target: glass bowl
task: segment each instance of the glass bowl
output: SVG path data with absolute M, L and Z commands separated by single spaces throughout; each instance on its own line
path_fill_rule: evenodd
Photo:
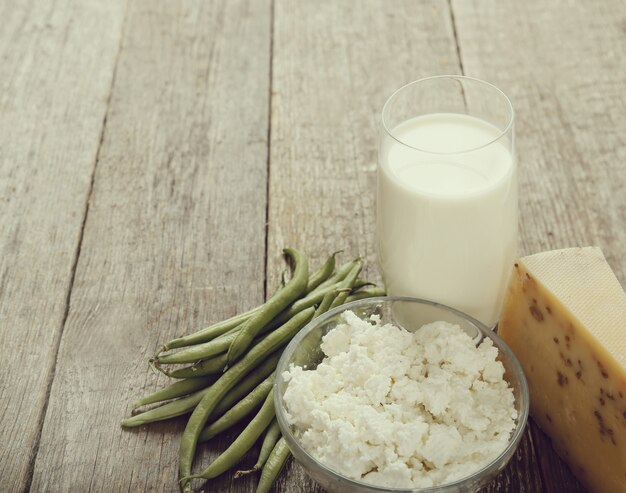
M 401 297 L 380 297 L 361 300 L 343 305 L 315 319 L 299 332 L 286 348 L 277 366 L 274 393 L 276 416 L 283 435 L 294 457 L 304 468 L 310 477 L 326 490 L 333 493 L 379 493 L 384 492 L 407 493 L 440 493 L 475 492 L 488 483 L 505 467 L 518 446 L 526 426 L 529 410 L 529 398 L 527 382 L 520 364 L 511 350 L 494 332 L 472 317 L 444 305 L 420 299 Z M 302 447 L 293 427 L 287 421 L 283 397 L 287 384 L 283 379 L 283 374 L 292 364 L 312 369 L 324 358 L 320 346 L 323 336 L 341 322 L 341 314 L 349 309 L 363 319 L 373 314 L 380 315 L 382 324 L 391 323 L 412 332 L 427 323 L 442 320 L 458 325 L 472 337 L 477 344 L 484 338 L 490 338 L 499 351 L 498 357 L 505 369 L 504 377 L 513 390 L 518 418 L 507 447 L 491 462 L 473 474 L 454 482 L 432 487 L 412 489 L 379 487 L 342 476 L 314 458 Z

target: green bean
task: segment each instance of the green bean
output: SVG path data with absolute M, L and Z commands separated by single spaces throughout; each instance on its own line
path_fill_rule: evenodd
M 181 487 L 185 493 L 191 491 L 188 478 L 191 474 L 191 469 L 199 435 L 219 400 L 263 359 L 293 337 L 313 317 L 314 309 L 310 308 L 301 312 L 284 325 L 269 334 L 249 350 L 245 356 L 226 371 L 207 391 L 194 410 L 182 435 L 179 454 L 179 463 L 181 482 Z
M 273 396 L 273 390 L 270 390 L 260 410 L 241 433 L 225 451 L 219 456 L 205 469 L 199 474 L 192 475 L 185 478 L 187 480 L 200 478 L 209 479 L 213 478 L 225 472 L 236 464 L 254 444 L 271 422 L 275 415 Z
M 326 312 L 330 307 L 334 300 L 338 295 L 337 290 L 332 290 L 327 293 L 324 297 L 321 302 L 318 306 L 316 310 L 313 318 L 317 318 L 320 315 Z
M 375 287 L 376 285 L 375 283 L 361 279 L 357 279 L 354 284 L 352 288 L 353 291 L 359 290 L 359 289 L 367 287 Z
M 188 335 L 174 339 L 164 344 L 157 354 L 169 350 L 193 345 L 211 340 L 229 332 L 243 323 L 253 315 L 257 313 L 263 308 L 264 303 L 246 312 L 217 323 Z M 285 286 L 285 273 L 283 272 L 281 276 L 281 282 L 272 296 L 270 300 L 277 296 Z
M 160 355 L 155 358 L 155 361 L 160 364 L 180 364 L 197 362 L 211 357 L 227 351 L 230 346 L 240 332 L 240 329 L 233 329 L 232 331 L 208 342 L 191 346 L 175 353 L 164 355 Z M 268 332 L 273 328 L 267 325 L 258 332 L 261 334 Z
M 211 418 L 217 418 L 221 416 L 229 410 L 234 405 L 250 393 L 256 386 L 273 373 L 281 356 L 285 346 L 282 346 L 273 353 L 226 394 L 219 402 L 211 415 Z
M 323 301 L 324 297 L 329 293 L 336 294 L 336 290 L 340 288 L 342 282 L 338 282 L 320 290 L 316 290 L 307 296 L 296 301 L 288 308 L 282 312 L 274 319 L 270 323 L 268 327 L 270 330 L 281 325 L 303 310 L 318 304 Z M 352 262 L 353 266 L 356 264 Z
M 363 299 L 374 297 L 381 297 L 386 295 L 385 289 L 381 287 L 376 287 L 374 288 L 362 289 L 350 295 L 346 298 L 346 303 Z
M 322 283 L 315 289 L 309 294 L 312 294 L 336 284 L 345 278 L 357 261 L 358 262 L 361 258 L 357 258 L 340 266 L 332 276 Z
M 271 355 L 228 392 L 224 396 L 211 414 L 211 417 L 218 418 L 250 392 L 261 382 L 273 373 L 282 353 L 282 348 Z M 207 388 L 180 399 L 169 402 L 127 419 L 122 420 L 121 424 L 126 427 L 135 427 L 168 419 L 192 412 L 208 389 Z
M 179 380 L 153 393 L 143 397 L 133 404 L 133 410 L 143 406 L 180 397 L 190 394 L 195 391 L 205 388 L 214 382 L 217 378 L 209 376 L 207 377 Z
M 227 353 L 223 353 L 208 358 L 196 361 L 193 365 L 175 369 L 176 370 L 167 370 L 162 367 L 159 361 L 154 362 L 156 369 L 173 378 L 179 378 L 192 379 L 224 372 L 227 366 Z M 257 343 L 264 337 L 260 336 L 253 341 L 253 345 Z M 263 331 L 263 333 L 267 332 L 269 328 Z
M 173 370 L 164 370 L 157 365 L 158 369 L 170 377 L 179 379 L 183 378 L 187 379 L 192 378 L 197 378 L 215 374 L 223 373 L 227 361 L 226 354 L 224 353 L 209 359 L 203 360 L 193 365 Z
M 225 414 L 203 429 L 198 441 L 203 442 L 207 441 L 238 423 L 251 413 L 260 407 L 263 402 L 272 388 L 274 380 L 274 375 L 270 375 L 245 397 L 231 408 Z
M 274 419 L 267 430 L 262 444 L 260 453 L 256 463 L 251 470 L 240 470 L 235 473 L 235 479 L 262 469 L 277 442 L 281 437 L 281 431 L 278 423 L 276 419 Z
M 205 343 L 198 344 L 188 347 L 177 352 L 165 355 L 158 355 L 152 360 L 158 364 L 181 364 L 198 362 L 212 357 L 227 351 L 230 346 L 240 332 L 240 328 L 235 328 L 229 332 Z M 274 329 L 288 320 L 281 320 L 280 323 L 269 324 L 260 329 L 259 334 L 264 334 Z M 295 315 L 294 312 L 291 316 Z
M 332 274 L 334 270 L 335 266 L 335 256 L 341 252 L 337 251 L 332 254 L 326 261 L 318 271 L 317 271 L 311 276 L 309 278 L 307 286 L 307 293 L 309 293 L 315 289 L 323 282 L 327 280 Z
M 340 283 L 336 283 L 321 290 L 317 290 L 303 298 L 300 299 L 293 303 L 288 309 L 284 311 L 271 322 L 276 323 L 280 322 L 282 323 L 301 311 L 312 306 L 316 305 L 322 301 L 325 295 L 336 290 Z
M 257 486 L 256 493 L 269 493 L 279 473 L 290 454 L 290 451 L 284 437 L 279 439 L 271 453 L 263 469 L 259 482 Z
M 197 391 L 187 396 L 167 403 L 131 417 L 122 420 L 121 425 L 125 427 L 136 427 L 186 414 L 192 411 L 201 400 L 203 396 L 210 387 L 209 388 Z
M 340 284 L 339 292 L 333 301 L 330 307 L 331 309 L 339 306 L 344 303 L 350 293 L 352 287 L 356 281 L 359 274 L 363 266 L 362 262 L 358 262 L 352 269 L 346 277 Z
M 230 365 L 235 361 L 248 349 L 259 332 L 277 315 L 300 296 L 306 289 L 308 278 L 308 262 L 305 256 L 297 250 L 291 248 L 287 248 L 282 251 L 292 258 L 295 265 L 293 276 L 279 295 L 266 303 L 261 311 L 253 316 L 244 323 L 236 337 L 230 345 L 227 355 L 227 361 Z
M 196 344 L 200 342 L 205 342 L 226 333 L 242 324 L 253 315 L 259 312 L 262 307 L 262 305 L 253 309 L 212 325 L 194 333 L 171 340 L 164 344 L 157 354 L 169 350 L 188 346 Z
M 160 353 L 166 351 L 208 342 L 226 334 L 231 333 L 253 315 L 257 313 L 264 306 L 261 305 L 240 315 L 235 316 L 189 335 L 177 338 L 168 342 L 161 347 L 155 358 L 156 359 Z M 307 291 L 315 289 L 321 282 L 326 280 L 334 267 L 336 251 L 321 268 L 308 278 Z M 281 281 L 277 289 L 270 300 L 280 292 L 286 286 L 285 277 L 285 270 L 281 275 Z M 330 267 L 330 273 L 327 271 Z

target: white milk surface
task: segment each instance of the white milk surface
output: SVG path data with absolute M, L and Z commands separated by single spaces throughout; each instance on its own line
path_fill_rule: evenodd
M 448 113 L 436 113 L 415 118 L 402 123 L 391 132 L 395 138 L 385 135 L 381 144 L 378 183 L 377 211 L 378 253 L 384 280 L 389 294 L 420 297 L 449 305 L 473 316 L 488 325 L 493 325 L 498 320 L 505 288 L 517 251 L 517 182 L 515 161 L 509 150 L 507 141 L 495 141 L 502 133 L 488 122 L 467 115 Z

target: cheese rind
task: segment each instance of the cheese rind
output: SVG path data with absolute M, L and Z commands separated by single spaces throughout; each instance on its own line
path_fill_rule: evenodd
M 584 485 L 593 493 L 626 493 L 626 295 L 598 248 L 590 247 L 546 252 L 518 259 L 513 270 L 499 326 L 499 333 L 515 353 L 523 367 L 529 383 L 532 417 L 551 438 L 554 446 Z

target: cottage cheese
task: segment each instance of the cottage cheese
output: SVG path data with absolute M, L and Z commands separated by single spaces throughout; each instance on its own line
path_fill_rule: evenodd
M 444 322 L 431 322 L 413 334 L 392 324 L 382 325 L 378 316 L 364 321 L 348 310 L 343 316 L 345 320 L 324 337 L 321 348 L 326 356 L 314 371 L 293 366 L 282 375 L 288 383 L 284 396 L 288 420 L 298 430 L 303 447 L 315 458 L 344 476 L 385 487 L 414 488 L 433 486 L 455 481 L 473 473 L 491 461 L 506 447 L 517 418 L 512 390 L 503 378 L 504 368 L 496 358 L 498 351 L 487 338 L 478 347 L 460 327 Z

